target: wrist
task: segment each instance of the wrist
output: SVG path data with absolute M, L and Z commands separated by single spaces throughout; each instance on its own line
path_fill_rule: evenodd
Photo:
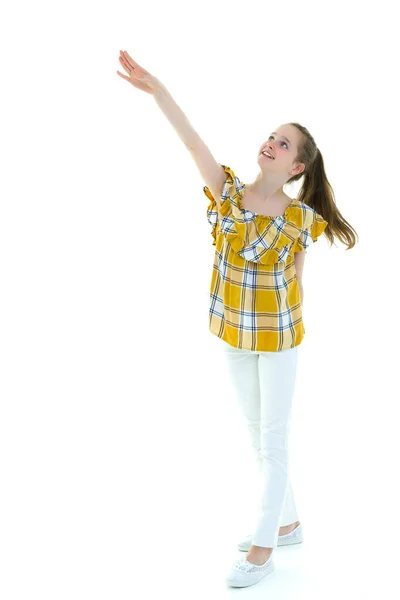
M 155 96 L 165 94 L 167 91 L 166 87 L 161 83 L 161 81 L 156 78 L 154 78 L 154 82 L 155 88 L 153 95 Z

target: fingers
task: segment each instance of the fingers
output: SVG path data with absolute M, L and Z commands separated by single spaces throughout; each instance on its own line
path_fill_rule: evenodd
M 146 72 L 145 71 L 126 51 L 123 51 L 122 53 L 125 59 L 132 69 L 136 69 L 135 68 L 142 71 L 142 72 Z
M 120 77 L 124 78 L 124 79 L 129 81 L 130 80 L 129 77 L 128 77 L 124 75 L 118 71 L 117 70 L 117 74 L 121 76 Z
M 129 63 L 133 66 L 139 66 L 133 59 L 126 51 L 123 51 L 123 53 Z
M 130 74 L 133 67 L 131 66 L 125 58 L 120 56 L 119 59 L 119 60 L 121 64 L 128 73 Z
M 126 52 L 124 51 L 120 51 L 120 57 L 121 64 L 126 65 L 128 65 L 129 69 L 132 69 L 133 67 L 130 60 L 129 60 Z

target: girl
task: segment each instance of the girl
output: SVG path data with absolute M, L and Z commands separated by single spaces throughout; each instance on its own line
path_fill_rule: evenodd
M 355 245 L 356 233 L 337 209 L 332 189 L 325 174 L 323 158 L 310 132 L 297 122 L 279 126 L 258 149 L 257 159 L 260 171 L 254 183 L 244 184 L 230 167 L 218 163 L 161 82 L 135 62 L 125 50 L 118 59 L 129 76 L 116 72 L 135 87 L 152 95 L 190 152 L 206 184 L 203 189 L 209 200 L 207 212 L 215 251 L 211 282 L 209 319 L 210 331 L 219 338 L 236 398 L 245 417 L 252 445 L 255 450 L 263 488 L 259 512 L 252 535 L 239 545 L 239 549 L 247 551 L 246 557 L 236 561 L 227 577 L 228 585 L 239 587 L 252 585 L 274 570 L 272 551 L 278 545 L 302 542 L 302 529 L 295 507 L 292 489 L 288 477 L 288 434 L 298 357 L 298 347 L 305 333 L 302 317 L 303 288 L 302 273 L 306 250 L 324 232 L 332 246 L 335 234 L 350 249 Z M 298 198 L 292 199 L 283 192 L 283 186 L 302 177 L 303 185 Z

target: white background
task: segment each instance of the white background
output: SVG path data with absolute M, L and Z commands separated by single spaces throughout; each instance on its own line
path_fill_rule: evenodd
M 223 583 L 229 566 L 240 555 L 235 546 L 247 533 L 255 498 L 255 465 L 244 422 L 236 406 L 216 339 L 208 330 L 208 301 L 214 251 L 200 174 L 188 151 L 151 96 L 136 89 L 117 75 L 119 51 L 124 50 L 163 82 L 218 161 L 233 168 L 243 182 L 252 182 L 258 174 L 257 149 L 279 125 L 295 120 L 309 129 L 321 150 L 339 211 L 358 233 L 359 241 L 349 252 L 339 240 L 332 248 L 323 234 L 307 253 L 303 274 L 305 338 L 302 343 L 290 438 L 291 479 L 306 541 L 302 545 L 276 549 L 276 576 L 244 592 L 279 598 L 374 598 L 389 586 L 396 598 L 398 515 L 398 345 L 399 131 L 396 90 L 398 45 L 393 3 L 229 2 L 80 2 L 10 3 L 0 11 L 1 66 L 0 365 L 0 550 L 2 599 L 143 599 L 159 597 L 223 598 L 236 592 Z M 294 198 L 300 188 L 285 186 L 286 193 Z

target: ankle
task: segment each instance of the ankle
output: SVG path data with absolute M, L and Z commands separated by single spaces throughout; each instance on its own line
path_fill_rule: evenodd
M 279 527 L 279 533 L 280 535 L 284 535 L 290 533 L 300 525 L 300 521 L 297 521 L 289 525 Z

